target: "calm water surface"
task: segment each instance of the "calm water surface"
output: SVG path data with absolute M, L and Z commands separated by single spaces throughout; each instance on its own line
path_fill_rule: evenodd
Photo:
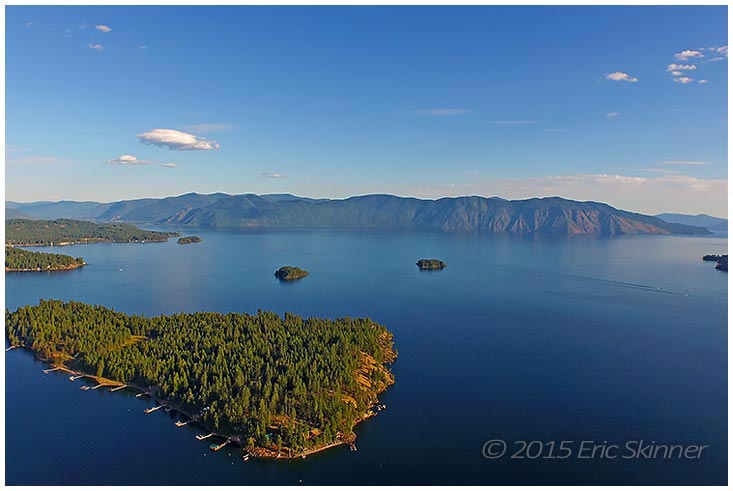
M 240 461 L 241 450 L 232 447 L 213 454 L 206 443 L 193 439 L 199 428 L 174 426 L 175 416 L 161 411 L 144 415 L 148 402 L 126 392 L 82 391 L 62 373 L 42 374 L 43 365 L 22 349 L 6 353 L 6 484 L 199 484 L 725 484 L 727 480 L 727 276 L 699 259 L 705 253 L 727 253 L 727 238 L 639 237 L 565 240 L 336 232 L 235 233 L 196 231 L 203 243 L 183 246 L 174 243 L 81 245 L 52 250 L 86 258 L 89 267 L 64 273 L 6 274 L 6 307 L 12 309 L 45 297 L 102 304 L 124 312 L 154 315 L 185 311 L 255 312 L 258 308 L 307 316 L 369 316 L 392 330 L 400 357 L 393 367 L 397 383 L 382 396 L 389 409 L 357 427 L 358 453 L 339 447 L 296 462 Z M 699 460 L 488 460 L 481 456 L 484 442 L 496 438 L 507 440 L 592 440 L 613 443 L 634 440 L 709 445 Z M 290 285 L 277 282 L 272 273 L 281 265 L 295 264 L 311 272 L 310 277 Z M 423 257 L 440 257 L 449 267 L 441 272 L 420 272 L 413 263 Z

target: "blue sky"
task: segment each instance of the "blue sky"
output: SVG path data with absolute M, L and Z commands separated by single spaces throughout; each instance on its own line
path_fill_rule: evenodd
M 231 7 L 11 7 L 6 8 L 6 199 L 21 201 L 67 199 L 104 201 L 195 192 L 284 192 L 317 197 L 338 197 L 377 192 L 432 198 L 462 194 L 499 195 L 512 199 L 549 195 L 604 201 L 618 207 L 652 213 L 667 211 L 727 214 L 727 11 L 725 7 Z

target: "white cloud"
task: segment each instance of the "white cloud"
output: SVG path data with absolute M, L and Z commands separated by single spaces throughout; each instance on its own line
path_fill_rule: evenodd
M 607 74 L 606 77 L 607 80 L 619 81 L 630 82 L 638 82 L 639 78 L 630 76 L 628 73 L 622 72 L 612 72 L 614 73 Z
M 716 51 L 720 54 L 725 57 L 728 57 L 728 46 L 726 45 L 724 46 L 723 46 L 716 48 Z
M 701 58 L 705 56 L 701 51 L 697 50 L 685 50 L 681 52 L 674 55 L 675 59 L 685 61 L 691 58 Z
M 464 114 L 470 111 L 466 109 L 454 108 L 433 108 L 431 109 L 423 109 L 416 111 L 417 114 L 423 116 L 454 116 Z
M 606 114 L 607 119 L 608 118 L 615 118 L 621 115 L 617 112 L 610 112 Z
M 677 71 L 673 71 L 672 70 L 671 75 L 676 76 L 682 76 L 683 74 L 683 72 Z
M 99 31 L 106 33 L 110 32 L 112 29 L 108 26 L 100 24 L 98 25 L 96 25 L 95 28 Z
M 35 23 L 33 22 L 27 22 L 25 25 L 26 28 L 29 29 L 35 26 Z
M 687 77 L 683 76 L 684 77 L 679 77 L 673 78 L 673 81 L 677 83 L 684 84 L 688 84 L 695 81 L 693 80 L 695 79 Z
M 91 50 L 92 49 L 99 51 L 103 50 L 105 48 L 102 44 L 90 43 L 89 42 L 88 46 Z
M 227 131 L 233 129 L 233 125 L 226 123 L 203 123 L 201 124 L 195 124 L 183 126 L 185 130 L 197 133 L 203 133 L 216 132 Z
M 161 167 L 171 168 L 175 168 L 179 167 L 179 165 L 175 163 L 164 163 L 159 165 L 163 166 Z
M 262 171 L 261 176 L 265 178 L 280 179 L 285 178 L 288 176 L 278 173 L 273 173 L 263 172 Z
M 696 70 L 697 66 L 693 64 L 683 65 L 685 64 L 669 64 L 666 71 L 669 72 L 675 71 L 690 70 Z
M 106 161 L 110 164 L 117 165 L 142 165 L 151 164 L 154 162 L 147 160 L 141 160 L 136 157 L 132 155 L 121 155 L 120 157 Z
M 699 80 L 698 83 L 700 84 L 704 84 L 708 83 L 708 80 L 702 79 L 704 80 Z
M 530 120 L 495 120 L 491 121 L 486 121 L 485 124 L 498 125 L 529 125 L 536 124 L 536 121 Z
M 141 142 L 146 144 L 166 147 L 172 150 L 182 151 L 187 150 L 215 150 L 220 148 L 220 145 L 215 141 L 202 138 L 192 134 L 183 132 L 173 129 L 164 129 L 158 128 L 137 135 Z
M 699 161 L 679 160 L 666 160 L 659 163 L 662 165 L 687 165 L 698 166 L 707 165 L 711 162 L 703 161 Z
M 716 58 L 712 58 L 706 61 L 706 63 L 721 61 L 723 61 L 727 58 L 723 57 L 714 57 Z
M 135 45 L 136 49 L 141 50 L 145 50 L 147 47 L 144 45 Z

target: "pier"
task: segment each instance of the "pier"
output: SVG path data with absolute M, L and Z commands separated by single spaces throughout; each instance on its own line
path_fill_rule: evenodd
M 150 395 L 146 392 L 141 392 L 135 395 L 137 396 L 134 397 L 138 398 L 144 395 Z
M 59 370 L 59 367 L 53 367 L 53 368 L 41 370 L 43 371 L 43 373 L 47 374 L 51 372 Z
M 188 424 L 192 422 L 193 422 L 193 420 L 189 420 L 184 422 L 181 422 L 180 420 L 175 422 L 175 426 L 180 427 L 186 426 Z
M 159 405 L 152 408 L 143 409 L 146 414 L 149 414 L 160 409 L 164 407 L 163 405 Z
M 127 385 L 122 385 L 109 389 L 109 392 L 114 392 L 123 389 L 127 387 Z
M 113 385 L 114 384 L 106 383 L 103 382 L 91 388 L 94 390 L 95 390 L 102 387 L 107 386 Z
M 69 376 L 69 380 L 74 381 L 81 378 L 86 377 L 86 375 L 82 375 L 84 374 L 80 375 L 72 375 L 70 378 Z
M 195 436 L 196 439 L 200 441 L 211 437 L 214 436 L 214 433 L 210 433 L 206 435 L 200 434 Z
M 215 452 L 219 450 L 225 446 L 230 442 L 231 438 L 228 438 L 227 440 L 220 444 L 214 444 L 210 445 L 210 449 Z

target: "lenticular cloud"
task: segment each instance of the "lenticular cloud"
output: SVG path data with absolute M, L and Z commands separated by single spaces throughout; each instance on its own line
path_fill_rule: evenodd
M 154 129 L 137 135 L 141 142 L 146 144 L 166 147 L 172 150 L 182 151 L 189 150 L 215 150 L 221 147 L 216 141 L 210 140 L 191 134 L 172 129 Z

